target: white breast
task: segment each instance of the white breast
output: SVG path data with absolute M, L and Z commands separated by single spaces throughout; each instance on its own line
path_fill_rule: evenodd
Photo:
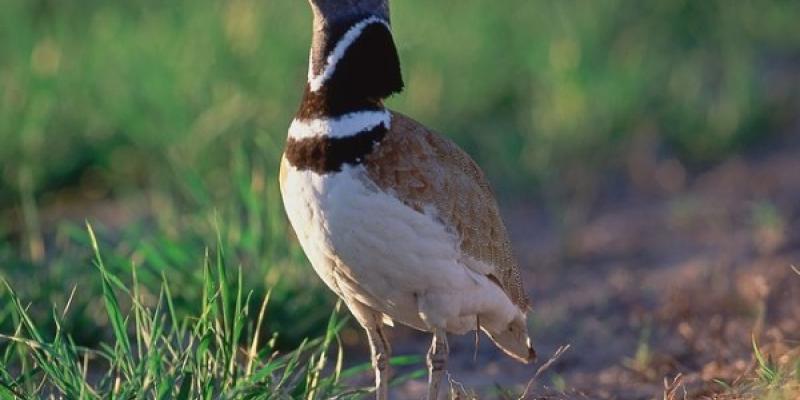
M 433 210 L 423 213 L 413 210 L 395 197 L 372 184 L 361 166 L 345 166 L 341 172 L 321 175 L 284 165 L 287 170 L 281 189 L 286 210 L 299 241 L 315 270 L 330 288 L 346 301 L 356 300 L 396 320 L 421 329 L 427 329 L 431 324 L 440 325 L 450 331 L 462 333 L 475 328 L 475 315 L 481 314 L 481 322 L 487 321 L 482 314 L 490 312 L 498 324 L 507 323 L 519 312 L 499 287 L 480 274 L 465 266 L 456 236 L 435 218 Z

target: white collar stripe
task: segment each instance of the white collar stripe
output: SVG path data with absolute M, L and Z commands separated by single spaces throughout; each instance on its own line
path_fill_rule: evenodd
M 382 24 L 390 29 L 388 24 L 384 19 L 374 16 L 365 19 L 357 23 L 350 28 L 339 41 L 333 50 L 328 56 L 324 65 L 321 73 L 317 75 L 313 75 L 313 67 L 309 67 L 308 79 L 310 90 L 313 92 L 319 91 L 327 80 L 330 79 L 335 71 L 337 63 L 343 58 L 347 50 L 352 44 L 362 33 L 367 26 L 377 23 Z
M 382 124 L 388 130 L 391 124 L 391 115 L 389 111 L 385 110 L 381 111 L 363 111 L 350 113 L 336 118 L 322 118 L 307 120 L 293 120 L 289 129 L 289 137 L 297 140 L 302 139 L 321 137 L 338 138 L 342 138 L 352 136 L 362 132 L 371 130 Z

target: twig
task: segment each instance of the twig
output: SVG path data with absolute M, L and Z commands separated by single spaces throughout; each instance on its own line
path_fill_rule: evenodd
M 683 399 L 685 400 L 688 395 L 687 391 L 683 383 L 683 377 L 682 373 L 678 373 L 674 378 L 670 384 L 666 376 L 663 381 L 664 387 L 664 400 L 678 400 L 678 397 L 677 397 L 679 389 L 683 389 Z
M 560 357 L 570 349 L 571 345 L 567 344 L 558 348 L 550 359 L 537 369 L 535 374 L 529 381 L 524 392 L 517 400 L 523 400 L 530 395 L 529 393 L 532 388 L 534 383 L 539 376 L 546 370 L 550 368 Z

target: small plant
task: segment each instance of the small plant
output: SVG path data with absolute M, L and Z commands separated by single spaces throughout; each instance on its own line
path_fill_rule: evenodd
M 754 334 L 752 338 L 753 354 L 755 360 L 754 379 L 748 383 L 733 386 L 721 381 L 716 381 L 723 388 L 725 393 L 752 398 L 775 400 L 796 400 L 800 394 L 800 360 L 795 353 L 787 362 L 777 363 L 769 356 L 765 356 L 758 344 Z
M 756 369 L 758 376 L 763 383 L 768 386 L 772 386 L 781 381 L 781 375 L 779 367 L 772 361 L 771 357 L 765 358 L 758 346 L 755 336 L 754 334 L 752 337 L 752 343 L 754 355 L 757 364 Z
M 800 359 L 798 359 L 795 364 L 796 364 L 794 373 L 794 377 L 798 384 L 800 384 Z
M 645 376 L 652 375 L 653 352 L 650 343 L 651 329 L 648 324 L 641 332 L 634 356 L 623 361 L 624 365 L 632 370 Z

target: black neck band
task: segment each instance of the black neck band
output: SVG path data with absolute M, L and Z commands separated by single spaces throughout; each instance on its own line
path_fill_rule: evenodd
M 290 164 L 299 170 L 310 170 L 319 174 L 324 174 L 334 172 L 340 172 L 345 164 L 352 165 L 357 165 L 363 162 L 364 158 L 371 153 L 375 145 L 379 143 L 386 135 L 388 128 L 381 124 L 372 129 L 364 131 L 354 135 L 342 138 L 333 138 L 326 136 L 299 139 L 289 138 L 285 150 L 285 157 Z

